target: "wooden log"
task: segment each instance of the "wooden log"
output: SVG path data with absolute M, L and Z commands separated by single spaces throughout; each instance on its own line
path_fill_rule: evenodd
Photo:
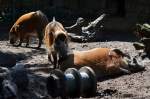
M 107 14 L 102 14 L 102 15 L 93 21 L 89 23 L 89 25 L 85 27 L 82 27 L 82 32 L 90 31 L 90 29 L 97 27 L 98 24 L 101 20 L 102 22 L 102 20 L 106 15 Z
M 107 14 L 102 14 L 102 15 L 93 21 L 91 22 L 86 26 L 84 26 L 85 22 L 83 18 L 78 18 L 75 24 L 69 27 L 65 27 L 65 28 L 68 32 L 71 39 L 71 41 L 79 42 L 92 41 L 94 40 L 95 36 L 95 35 L 100 29 L 102 27 L 101 24 L 99 24 L 106 15 Z
M 82 31 L 81 27 L 82 27 L 86 24 L 84 18 L 80 17 L 79 17 L 76 22 L 76 23 L 71 26 L 67 27 L 64 28 L 68 31 L 66 32 L 73 33 L 79 35 L 83 34 L 82 33 Z

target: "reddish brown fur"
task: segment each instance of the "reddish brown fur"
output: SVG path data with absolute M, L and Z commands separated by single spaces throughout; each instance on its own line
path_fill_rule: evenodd
M 114 51 L 108 48 L 95 48 L 90 50 L 84 51 L 73 51 L 73 53 L 69 55 L 68 56 L 62 63 L 59 64 L 61 65 L 60 68 L 62 70 L 64 70 L 71 67 L 79 69 L 80 68 L 83 66 L 90 66 L 97 74 L 101 73 L 102 74 L 108 74 L 113 75 L 111 74 L 121 73 L 120 68 L 124 68 L 127 69 L 128 67 L 127 68 L 127 64 L 124 60 L 123 62 L 123 56 L 120 54 L 118 54 Z
M 57 55 L 59 54 L 58 51 L 59 50 L 63 49 L 67 49 L 66 46 L 67 48 L 68 42 L 68 35 L 64 28 L 62 24 L 56 21 L 55 20 L 54 18 L 53 21 L 48 24 L 45 29 L 44 42 L 48 51 L 48 55 L 49 61 L 51 61 L 53 64 L 55 69 L 56 67 L 58 62 L 58 58 Z M 60 41 L 65 45 L 59 45 L 58 46 L 60 47 L 59 49 L 55 49 L 57 48 L 54 46 L 58 44 L 56 44 L 56 39 L 61 35 L 63 35 L 64 39 L 64 41 Z M 62 47 L 60 46 L 64 47 L 66 48 L 60 48 Z M 59 39 L 61 39 L 60 37 Z
M 10 39 L 10 43 L 12 43 L 12 44 L 16 42 L 18 38 L 20 41 L 19 45 L 22 45 L 20 44 L 24 41 L 22 40 L 26 40 L 28 46 L 29 41 L 28 43 L 28 41 L 30 36 L 37 36 L 39 39 L 39 43 L 38 47 L 40 47 L 42 42 L 43 37 L 42 39 L 42 37 L 43 33 L 42 33 L 45 27 L 48 23 L 48 20 L 46 16 L 40 11 L 35 11 L 37 12 L 32 12 L 22 15 L 15 23 L 10 30 L 10 34 L 9 35 Z
M 48 49 L 51 48 L 55 41 L 55 39 L 57 36 L 58 35 L 61 33 L 62 33 L 67 36 L 65 37 L 68 37 L 68 35 L 64 28 L 62 24 L 56 21 L 55 22 L 51 22 L 46 26 L 45 31 L 44 40 L 45 44 Z

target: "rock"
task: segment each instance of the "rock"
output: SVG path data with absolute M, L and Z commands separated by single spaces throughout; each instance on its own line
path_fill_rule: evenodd
M 17 87 L 15 83 L 11 81 L 10 72 L 8 69 L 9 68 L 4 67 L 0 67 L 0 99 L 17 99 Z
M 1 97 L 2 89 L 2 85 L 3 79 L 4 78 L 0 77 L 0 95 Z M 1 99 L 1 98 L 0 97 L 0 99 Z
M 150 37 L 150 25 L 146 23 L 144 24 L 136 24 L 136 29 L 135 33 L 137 36 L 137 37 L 141 38 L 141 39 L 145 37 L 148 38 Z
M 150 38 L 144 38 L 146 37 L 143 38 L 140 40 L 144 45 L 148 47 L 149 46 L 150 48 Z
M 141 41 L 144 45 L 145 46 L 144 51 L 147 55 L 149 58 L 150 56 L 150 38 L 145 38 L 141 39 Z
M 145 48 L 145 46 L 141 43 L 136 42 L 132 44 L 134 45 L 132 46 L 134 46 L 136 50 L 140 50 Z
M 135 57 L 132 58 L 134 59 L 130 60 L 132 61 L 128 63 L 130 71 L 134 73 L 135 72 L 137 72 L 145 70 L 145 66 L 144 66 L 143 62 Z
M 27 70 L 25 69 L 23 64 L 16 64 L 12 69 L 10 74 L 11 76 L 12 83 L 13 81 L 17 86 L 19 90 L 23 90 L 22 91 L 27 89 L 29 83 L 29 79 L 27 74 Z
M 3 98 L 1 99 L 17 99 L 18 96 L 17 93 L 18 92 L 17 87 L 15 83 L 9 80 L 3 80 L 2 85 L 2 96 Z
M 9 67 L 7 68 L 13 67 L 16 63 L 16 59 L 15 55 L 11 52 L 8 52 L 0 51 L 0 66 Z

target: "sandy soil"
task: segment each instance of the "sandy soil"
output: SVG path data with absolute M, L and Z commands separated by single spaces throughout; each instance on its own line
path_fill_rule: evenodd
M 51 70 L 52 66 L 48 61 L 47 57 L 47 53 L 43 45 L 42 44 L 42 48 L 38 50 L 33 48 L 18 47 L 14 47 L 10 46 L 7 40 L 3 40 L 1 41 L 0 42 L 0 50 L 10 51 L 13 52 L 17 54 L 21 54 L 21 61 L 17 62 L 20 63 L 26 64 L 26 67 L 29 72 L 30 82 L 29 87 L 27 92 L 24 92 L 20 93 L 23 99 L 50 99 L 50 97 L 47 97 L 47 93 L 45 83 L 47 75 L 48 77 L 48 72 Z M 150 60 L 146 58 L 146 59 L 143 60 L 144 64 L 146 67 L 146 71 L 144 71 L 128 75 L 124 75 L 114 78 L 110 78 L 106 80 L 97 83 L 97 95 L 88 99 L 92 99 L 100 99 L 98 98 L 105 99 L 123 99 L 121 98 L 130 99 L 149 99 L 150 97 L 150 65 Z M 75 50 L 84 50 L 91 49 L 97 47 L 118 48 L 125 52 L 131 54 L 129 55 L 134 56 L 138 54 L 138 53 L 134 48 L 132 45 L 133 42 L 121 41 L 108 41 L 106 42 L 102 42 L 82 43 L 76 43 L 70 42 L 70 47 Z

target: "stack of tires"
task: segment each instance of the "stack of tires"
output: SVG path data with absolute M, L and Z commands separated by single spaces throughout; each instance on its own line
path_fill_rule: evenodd
M 48 78 L 47 79 L 47 88 L 48 94 L 54 98 L 56 97 L 60 97 L 64 98 L 69 97 L 73 98 L 76 97 L 90 97 L 95 95 L 96 93 L 97 87 L 97 83 L 96 76 L 93 70 L 89 67 L 83 67 L 79 70 L 75 69 L 76 68 L 71 68 L 67 69 L 64 73 L 60 70 L 57 69 L 52 71 L 51 72 Z

